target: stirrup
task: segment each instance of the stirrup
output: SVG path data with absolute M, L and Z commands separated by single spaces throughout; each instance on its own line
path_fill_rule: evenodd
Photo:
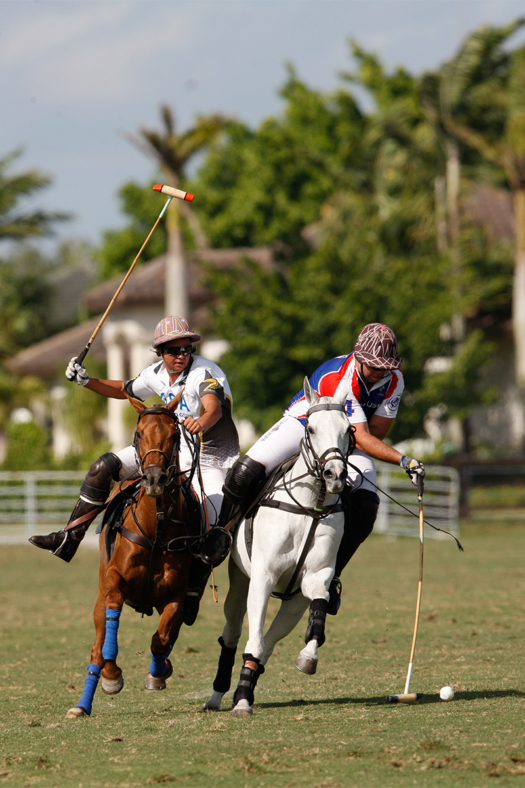
M 46 535 L 34 535 L 29 537 L 28 541 L 35 546 L 49 551 L 53 555 L 60 555 L 60 552 L 67 539 L 68 535 L 64 528 L 56 532 Z
M 216 567 L 226 558 L 231 547 L 232 541 L 231 533 L 219 526 L 213 526 L 205 536 L 202 543 L 200 558 L 204 563 Z

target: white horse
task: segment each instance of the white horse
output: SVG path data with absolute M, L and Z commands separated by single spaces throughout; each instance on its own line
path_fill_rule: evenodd
M 251 559 L 248 553 L 245 536 L 247 521 L 243 520 L 235 536 L 229 563 L 230 586 L 224 605 L 226 624 L 219 642 L 222 647 L 213 693 L 201 710 L 219 710 L 224 693 L 229 690 L 236 648 L 241 635 L 244 616 L 248 611 L 249 631 L 239 683 L 234 696 L 233 715 L 251 716 L 254 699 L 254 688 L 277 642 L 290 633 L 299 622 L 310 601 L 310 615 L 305 638 L 306 646 L 294 662 L 298 669 L 309 674 L 315 673 L 318 660 L 318 649 L 325 641 L 324 629 L 329 590 L 334 574 L 335 562 L 344 527 L 344 518 L 339 498 L 345 484 L 347 473 L 346 461 L 350 448 L 354 446 L 353 434 L 345 410 L 347 391 L 337 392 L 335 397 L 319 397 L 304 378 L 304 392 L 309 407 L 300 456 L 269 495 L 253 519 L 253 537 Z M 281 606 L 266 635 L 262 632 L 271 593 L 282 598 Z

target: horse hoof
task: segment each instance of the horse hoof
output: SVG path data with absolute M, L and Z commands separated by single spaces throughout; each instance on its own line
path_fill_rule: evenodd
M 208 700 L 204 704 L 200 709 L 201 712 L 212 711 L 219 711 L 221 707 L 222 700 L 224 693 L 220 693 L 214 690 L 212 694 Z
M 253 716 L 253 710 L 246 699 L 241 699 L 237 704 L 232 710 L 232 715 L 242 717 Z
M 104 693 L 109 695 L 113 695 L 118 694 L 122 689 L 124 683 L 122 673 L 118 678 L 113 680 L 107 679 L 103 676 L 101 676 L 101 688 Z
M 317 666 L 318 660 L 313 659 L 304 657 L 299 655 L 295 661 L 295 667 L 300 671 L 308 675 L 312 675 L 316 673 Z
M 166 666 L 167 668 L 165 674 L 161 677 L 154 677 L 149 672 L 144 683 L 144 688 L 148 690 L 164 690 L 166 687 L 166 680 L 171 676 L 173 672 L 173 668 L 171 663 L 168 658 L 166 661 Z
M 90 717 L 87 713 L 83 708 L 79 707 L 74 707 L 69 710 L 65 716 L 66 719 L 75 719 L 85 717 Z

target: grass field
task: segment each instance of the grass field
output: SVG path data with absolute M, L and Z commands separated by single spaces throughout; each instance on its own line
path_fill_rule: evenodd
M 525 624 L 525 527 L 514 522 L 473 523 L 462 529 L 463 555 L 451 541 L 426 541 L 422 613 L 411 689 L 426 694 L 416 706 L 388 706 L 384 702 L 385 695 L 403 691 L 413 629 L 418 573 L 418 539 L 370 537 L 345 573 L 343 606 L 337 617 L 329 619 L 327 644 L 321 649 L 318 673 L 312 678 L 299 673 L 292 664 L 302 645 L 305 621 L 278 648 L 259 684 L 253 718 L 232 718 L 229 699 L 221 713 L 197 713 L 210 690 L 218 654 L 217 638 L 222 630 L 222 604 L 216 606 L 207 594 L 196 626 L 184 630 L 173 652 L 174 674 L 165 692 L 151 693 L 141 688 L 149 662 L 149 641 L 157 622 L 125 609 L 120 627 L 120 661 L 126 683 L 120 696 L 107 697 L 98 689 L 91 719 L 67 721 L 63 717 L 81 694 L 94 633 L 91 617 L 96 591 L 98 555 L 84 548 L 69 566 L 31 547 L 3 547 L 0 553 L 1 646 L 0 675 L 1 783 L 7 786 L 119 786 L 174 785 L 194 788 L 256 786 L 331 788 L 390 786 L 505 786 L 525 784 L 525 674 L 523 667 Z M 447 683 L 457 690 L 454 702 L 439 701 L 439 688 Z M 221 604 L 227 587 L 222 566 L 216 576 Z

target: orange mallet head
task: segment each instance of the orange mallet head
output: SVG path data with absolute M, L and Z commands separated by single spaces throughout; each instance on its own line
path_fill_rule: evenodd
M 188 192 L 183 191 L 167 185 L 156 184 L 153 186 L 153 190 L 179 199 L 191 202 L 194 200 L 194 195 Z

